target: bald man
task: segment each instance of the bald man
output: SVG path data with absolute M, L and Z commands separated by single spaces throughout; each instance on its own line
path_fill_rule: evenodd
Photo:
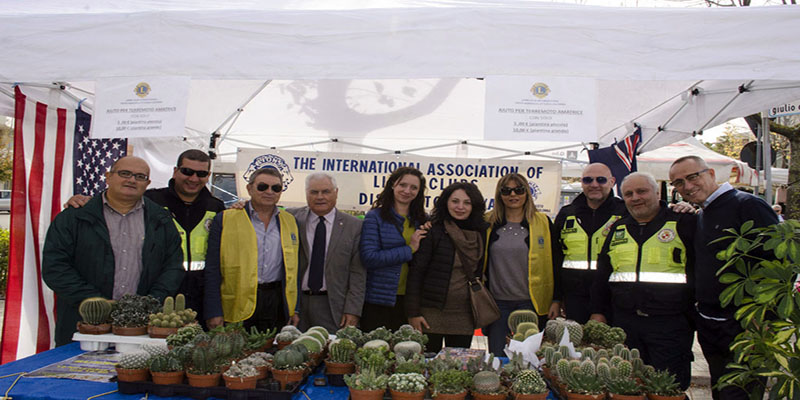
M 169 213 L 143 195 L 149 183 L 149 165 L 139 157 L 120 158 L 105 175 L 108 190 L 90 199 L 83 208 L 67 208 L 57 215 L 48 230 L 43 250 L 42 273 L 44 281 L 57 294 L 55 339 L 57 347 L 69 343 L 79 321 L 78 306 L 82 300 L 91 297 L 103 297 L 116 300 L 127 294 L 151 295 L 160 299 L 175 294 L 184 276 L 181 240 Z
M 610 193 L 616 182 L 608 167 L 600 163 L 588 164 L 582 172 L 581 181 L 583 193 L 576 197 L 572 203 L 563 207 L 559 212 L 554 223 L 561 244 L 553 256 L 555 284 L 553 300 L 549 314 L 550 319 L 563 315 L 582 324 L 588 320 L 591 314 L 590 301 L 590 292 L 597 266 L 597 256 L 609 231 L 611 225 L 627 213 L 624 202 Z

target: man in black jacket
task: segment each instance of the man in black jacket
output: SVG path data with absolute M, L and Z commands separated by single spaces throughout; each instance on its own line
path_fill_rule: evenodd
M 651 174 L 636 172 L 627 176 L 622 183 L 622 193 L 629 215 L 614 223 L 598 257 L 598 270 L 592 289 L 592 319 L 604 322 L 610 311 L 615 325 L 624 329 L 627 335 L 626 343 L 629 347 L 639 349 L 643 361 L 659 370 L 667 369 L 676 376 L 683 390 L 688 388 L 691 378 L 691 370 L 693 331 L 691 327 L 692 282 L 694 259 L 693 241 L 695 226 L 695 214 L 674 214 L 665 203 L 659 201 L 658 186 Z
M 736 306 L 731 304 L 723 308 L 718 297 L 727 285 L 720 283 L 716 273 L 726 261 L 716 259 L 716 254 L 730 245 L 730 240 L 710 243 L 725 234 L 724 230 L 730 228 L 738 229 L 745 221 L 753 221 L 755 227 L 769 226 L 778 222 L 776 214 L 765 201 L 753 195 L 736 190 L 727 182 L 721 185 L 716 183 L 715 172 L 702 158 L 695 156 L 685 156 L 673 162 L 669 174 L 672 184 L 686 201 L 702 207 L 698 215 L 697 227 L 694 244 L 697 256 L 695 275 L 695 286 L 697 314 L 696 323 L 699 342 L 709 366 L 712 386 L 716 384 L 720 377 L 731 370 L 726 368 L 727 363 L 732 362 L 732 353 L 729 347 L 736 335 L 743 330 L 734 317 Z M 731 386 L 722 390 L 712 389 L 713 399 L 748 399 L 748 393 L 740 388 Z
M 209 227 L 214 216 L 225 209 L 224 203 L 212 195 L 206 187 L 210 176 L 211 159 L 205 152 L 195 149 L 189 149 L 180 154 L 167 188 L 148 189 L 143 195 L 170 212 L 180 235 L 183 254 L 183 267 L 186 272 L 178 292 L 186 295 L 186 306 L 197 312 L 199 321 L 204 325 L 203 310 L 204 278 L 203 274 Z M 68 206 L 81 207 L 91 198 L 89 196 L 75 195 L 67 202 Z
M 555 220 L 555 232 L 559 237 L 560 246 L 556 246 L 553 256 L 554 272 L 554 289 L 553 302 L 550 308 L 549 318 L 555 318 L 565 312 L 567 317 L 583 324 L 590 318 L 590 290 L 596 270 L 597 255 L 609 231 L 610 226 L 622 216 L 627 214 L 623 201 L 611 193 L 615 181 L 608 167 L 600 163 L 589 164 L 583 171 L 581 180 L 583 192 L 570 204 L 562 207 Z

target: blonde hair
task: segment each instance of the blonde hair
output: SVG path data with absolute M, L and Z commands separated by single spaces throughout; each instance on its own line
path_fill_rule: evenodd
M 509 173 L 500 178 L 496 186 L 495 195 L 495 200 L 493 209 L 487 214 L 486 219 L 489 224 L 493 226 L 505 222 L 506 218 L 505 213 L 505 207 L 500 192 L 501 188 L 505 186 L 511 181 L 515 182 L 519 186 L 528 189 L 529 187 L 526 179 L 520 173 Z M 525 220 L 529 222 L 533 221 L 537 211 L 529 189 L 525 191 L 524 216 Z

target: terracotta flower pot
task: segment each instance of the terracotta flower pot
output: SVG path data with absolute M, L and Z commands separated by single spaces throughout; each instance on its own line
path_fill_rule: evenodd
M 327 360 L 325 361 L 326 367 L 326 374 L 338 375 L 351 374 L 355 371 L 355 363 L 337 363 Z
M 127 369 L 123 368 L 115 367 L 117 374 L 118 381 L 127 382 L 132 382 L 147 381 L 149 376 L 148 369 Z
M 647 394 L 647 398 L 650 400 L 682 400 L 685 398 L 685 394 L 683 394 L 675 396 L 670 396 L 651 394 Z
M 184 371 L 180 371 L 168 372 L 151 372 L 152 379 L 155 384 L 165 385 L 178 384 L 182 384 L 184 376 Z
M 585 394 L 581 394 L 569 392 L 566 392 L 567 398 L 569 400 L 600 400 L 605 399 L 605 394 L 589 395 Z
M 434 395 L 433 399 L 438 400 L 464 400 L 468 392 L 465 390 L 460 393 L 452 394 L 442 393 L 438 393 L 435 397 Z
M 231 377 L 223 375 L 223 380 L 224 378 L 226 388 L 231 389 L 235 389 L 239 390 L 244 389 L 255 389 L 258 380 L 258 376 L 244 377 Z
M 645 400 L 645 396 L 644 394 L 634 395 L 627 395 L 610 393 L 608 398 L 615 400 Z
M 507 393 L 491 394 L 485 394 L 479 393 L 475 391 L 472 391 L 471 393 L 474 400 L 504 400 L 506 399 L 508 395 Z
M 256 370 L 259 372 L 258 379 L 259 380 L 266 379 L 268 375 L 269 371 L 269 366 L 267 365 L 263 365 L 265 366 L 256 366 Z
M 87 334 L 96 335 L 103 334 L 111 332 L 111 325 L 110 323 L 95 325 L 85 323 L 81 321 L 77 323 L 78 332 L 82 334 Z
M 424 390 L 417 392 L 413 393 L 409 392 L 404 392 L 392 390 L 390 388 L 390 393 L 393 400 L 423 400 L 425 396 L 426 391 Z
M 177 332 L 178 328 L 161 327 L 153 326 L 148 326 L 147 332 L 151 338 L 165 338 L 168 336 Z
M 113 334 L 123 336 L 138 336 L 147 334 L 147 326 L 137 327 L 128 327 L 112 326 L 112 330 Z
M 290 383 L 302 381 L 303 377 L 304 370 L 282 370 L 273 368 L 272 372 L 274 379 L 278 381 L 280 385 L 281 390 L 285 390 L 286 385 Z
M 187 372 L 186 375 L 188 379 L 189 385 L 193 387 L 211 387 L 218 386 L 220 378 L 221 373 L 209 374 L 204 374 L 200 375 Z
M 512 393 L 512 398 L 515 400 L 545 400 L 549 394 L 549 390 L 544 393 L 532 394 L 522 394 Z
M 351 388 L 349 388 L 351 400 L 382 400 L 385 390 L 358 390 Z

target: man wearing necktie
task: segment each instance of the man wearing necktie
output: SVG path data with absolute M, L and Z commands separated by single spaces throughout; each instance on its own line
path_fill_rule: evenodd
M 363 304 L 366 275 L 360 261 L 358 248 L 361 230 L 361 220 L 335 209 L 338 193 L 335 177 L 324 173 L 313 173 L 306 178 L 307 206 L 288 210 L 298 221 L 301 241 L 300 268 L 300 295 L 295 315 L 299 317 L 299 329 L 305 330 L 312 326 L 323 326 L 332 333 L 345 325 L 357 325 Z

